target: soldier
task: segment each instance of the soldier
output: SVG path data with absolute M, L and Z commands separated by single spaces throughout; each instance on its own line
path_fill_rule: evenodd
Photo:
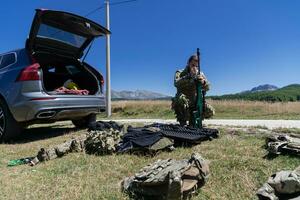
M 192 113 L 196 108 L 196 99 L 197 94 L 196 81 L 200 81 L 205 92 L 209 90 L 209 83 L 205 76 L 202 72 L 198 72 L 198 55 L 192 55 L 188 60 L 187 65 L 185 69 L 176 71 L 174 80 L 174 84 L 177 89 L 176 96 L 172 100 L 172 108 L 175 112 L 177 120 L 181 126 L 186 125 L 186 121 L 189 121 L 189 125 L 193 127 L 193 121 L 192 117 L 193 117 Z M 215 112 L 213 107 L 205 102 L 205 109 L 203 118 L 211 118 Z

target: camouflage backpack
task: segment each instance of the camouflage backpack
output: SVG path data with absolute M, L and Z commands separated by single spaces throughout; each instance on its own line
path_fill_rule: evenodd
M 189 198 L 192 194 L 196 192 L 199 187 L 203 186 L 206 181 L 208 177 L 209 173 L 208 161 L 204 160 L 199 154 L 192 154 L 191 159 L 177 160 L 169 159 L 163 160 L 159 160 L 141 169 L 139 173 L 138 173 L 133 176 L 125 178 L 122 183 L 122 190 L 127 193 L 132 197 L 136 199 L 145 199 L 168 200 L 180 200 Z

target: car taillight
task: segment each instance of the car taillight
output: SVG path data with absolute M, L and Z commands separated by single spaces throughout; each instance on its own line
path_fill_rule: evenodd
M 41 66 L 37 63 L 35 63 L 23 69 L 20 74 L 18 78 L 17 77 L 17 81 L 27 81 L 40 80 L 40 77 L 38 71 L 40 67 Z
M 102 75 L 100 74 L 101 75 L 100 82 L 100 83 L 103 88 L 104 84 L 104 79 Z

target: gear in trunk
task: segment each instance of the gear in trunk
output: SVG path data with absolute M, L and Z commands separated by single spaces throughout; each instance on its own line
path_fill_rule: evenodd
M 86 90 L 89 92 L 77 92 L 80 94 L 87 94 L 92 95 L 96 94 L 99 90 L 99 85 L 100 80 L 97 80 L 96 76 L 93 73 L 77 60 L 55 57 L 48 54 L 40 54 L 35 57 L 41 67 L 42 71 L 42 77 L 43 86 L 45 91 L 51 94 L 61 94 L 61 92 L 57 92 L 57 90 L 62 91 L 61 88 L 64 87 L 68 89 L 76 90 L 80 90 L 82 91 Z M 70 93 L 66 92 L 65 94 L 77 94 L 77 93 Z M 71 85 L 71 88 L 70 88 L 66 85 Z

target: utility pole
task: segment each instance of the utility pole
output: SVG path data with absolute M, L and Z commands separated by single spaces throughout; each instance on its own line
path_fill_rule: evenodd
M 111 91 L 110 74 L 110 34 L 107 34 L 106 37 L 106 111 L 107 117 L 110 117 L 111 115 Z M 110 29 L 110 19 L 109 4 L 109 0 L 107 0 L 105 1 L 106 5 L 106 27 L 109 31 Z

